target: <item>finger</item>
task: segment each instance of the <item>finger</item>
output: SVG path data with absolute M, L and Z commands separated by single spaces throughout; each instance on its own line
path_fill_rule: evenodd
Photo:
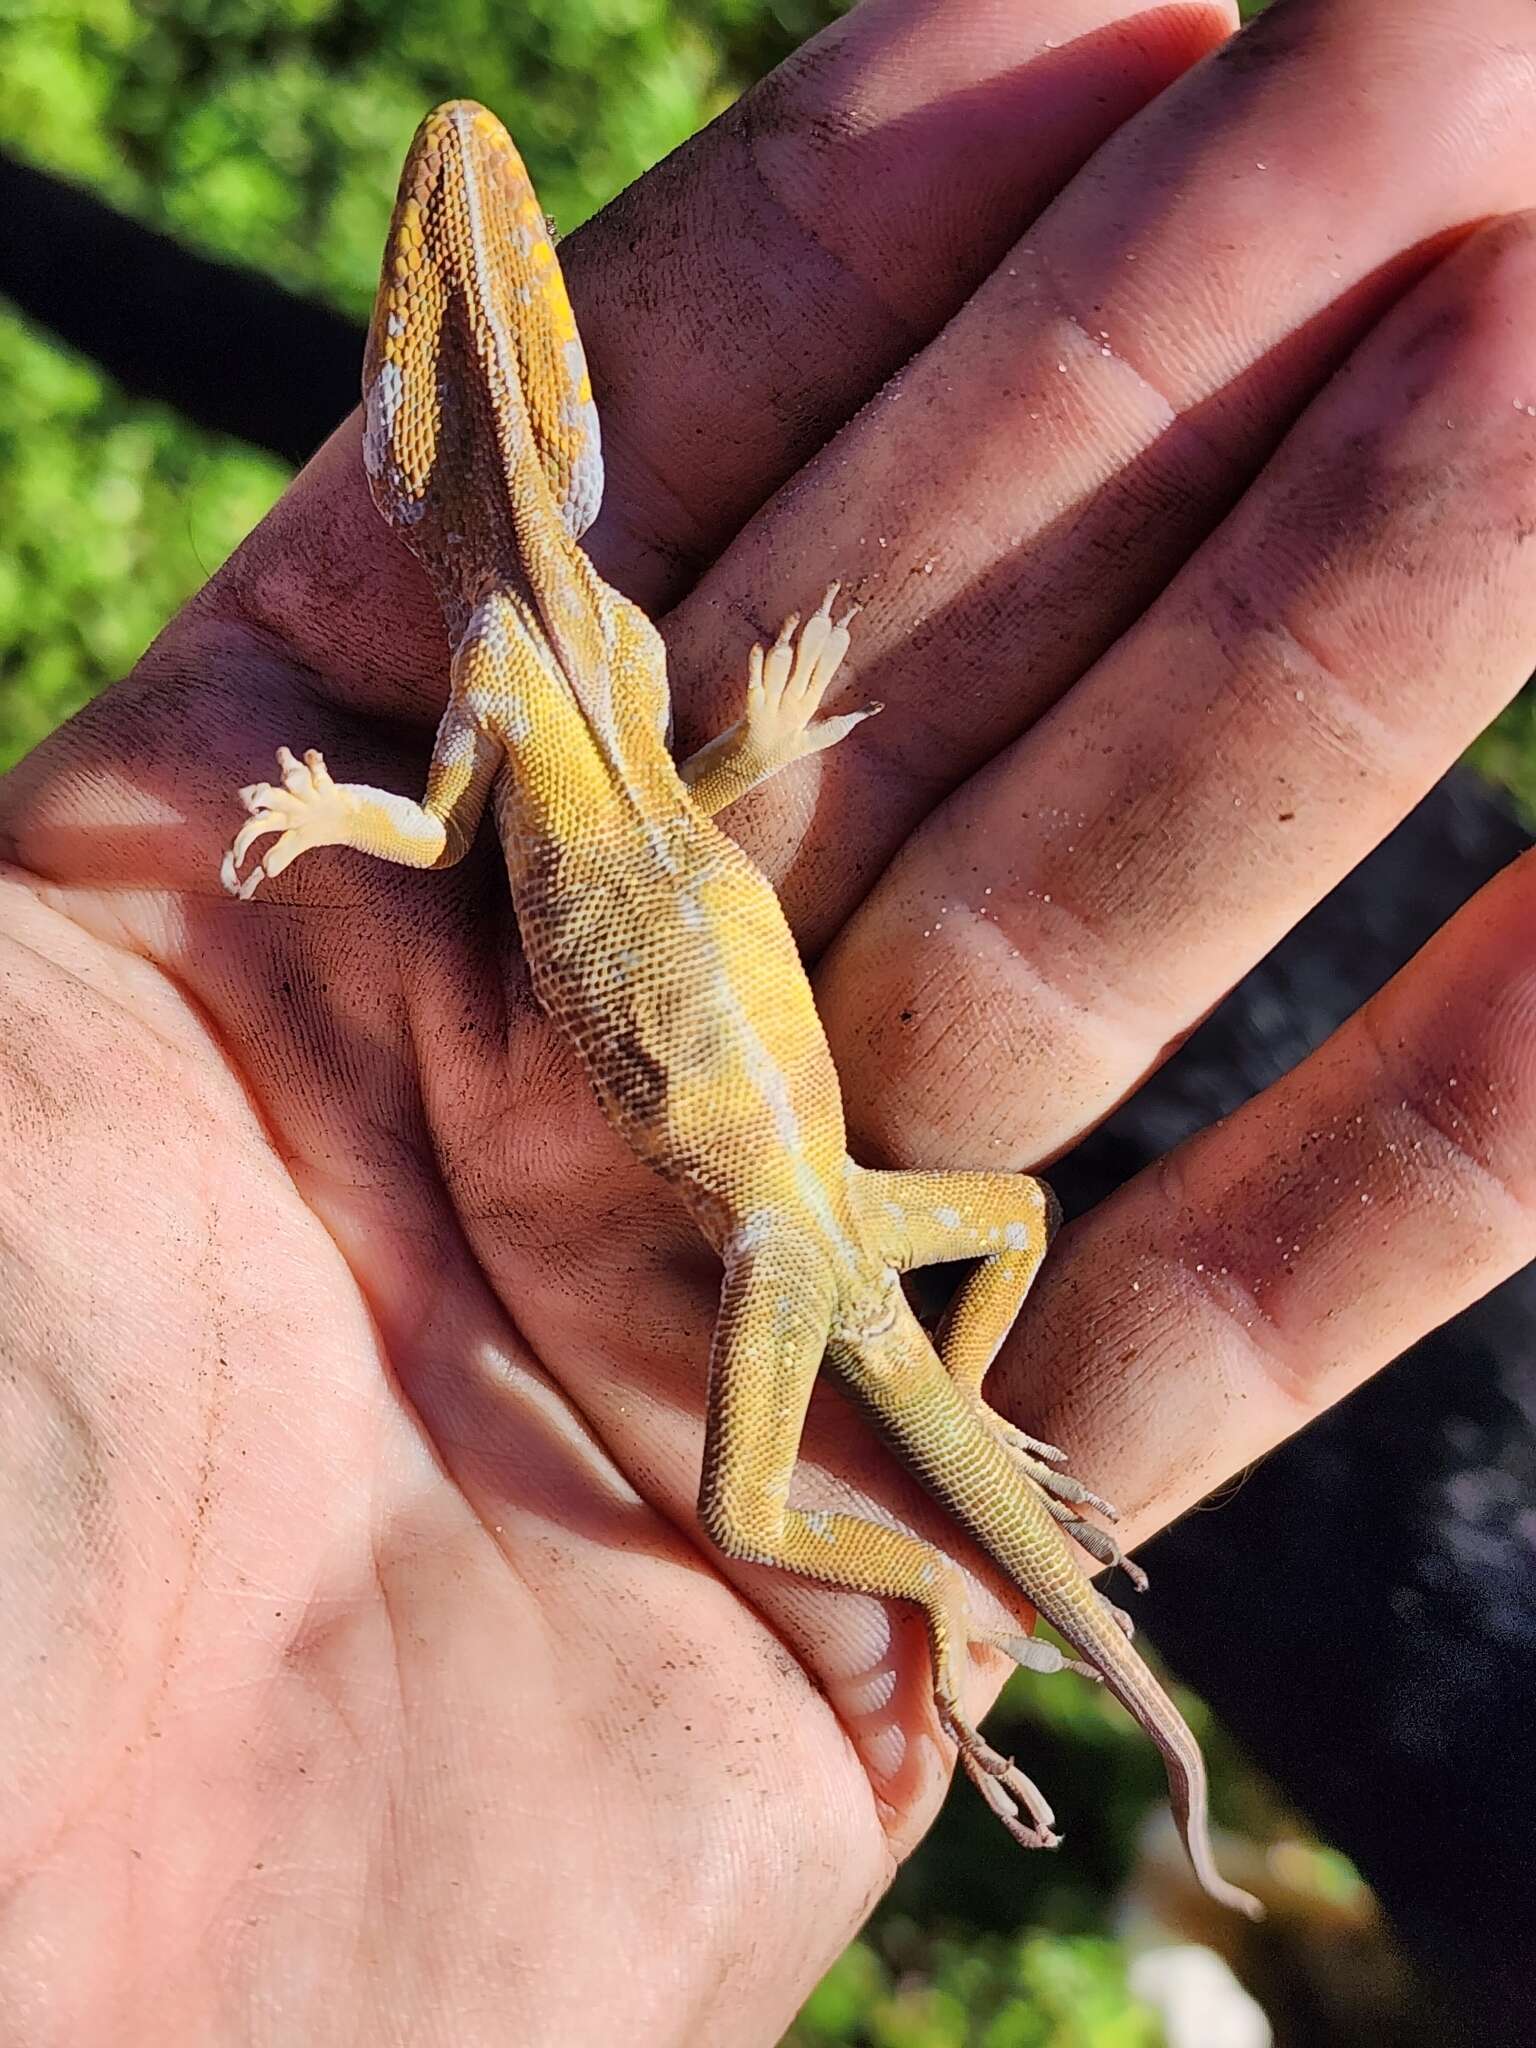
M 1536 517 L 1536 217 L 1527 215 L 1482 231 L 1395 308 L 1303 418 L 1245 499 L 1157 603 L 1044 722 L 962 789 L 917 833 L 834 950 L 821 979 L 863 1148 L 878 1159 L 905 1145 L 917 1159 L 1052 1156 L 1126 1095 L 1227 989 L 1392 828 L 1520 686 L 1536 659 L 1536 600 L 1527 541 Z
M 747 515 L 945 321 L 1016 236 L 1113 130 L 1231 30 L 1231 0 L 1148 10 L 1130 0 L 1060 0 L 1026 11 L 1009 0 L 871 0 L 825 31 L 561 248 L 601 413 L 609 488 L 591 547 L 601 570 L 651 611 L 675 600 Z M 225 593 L 260 623 L 288 635 L 321 675 L 341 675 L 371 709 L 391 683 L 413 694 L 442 667 L 441 625 L 420 574 L 375 515 L 364 486 L 356 418 L 326 445 L 223 581 Z M 731 646 L 731 674 L 739 672 L 741 640 Z
M 1007 1409 L 1071 1450 L 1074 1468 L 1105 1486 L 1141 1537 L 1271 1447 L 1536 1255 L 1536 853 L 1500 874 L 1370 1003 L 1285 1079 L 1145 1172 L 1060 1238 L 1001 1371 Z
M 1234 29 L 1237 9 L 1218 0 L 1188 9 L 1143 10 L 1120 0 L 1053 0 L 1021 10 L 1014 0 L 949 0 L 942 9 L 908 0 L 868 0 L 805 46 L 663 169 L 660 193 L 637 186 L 602 216 L 575 255 L 583 315 L 596 328 L 594 377 L 615 420 L 613 521 L 596 539 L 629 587 L 647 564 L 646 601 L 663 602 L 685 588 L 679 546 L 702 568 L 729 534 L 965 302 L 1020 232 L 1117 127 Z M 690 375 L 678 377 L 675 352 L 635 344 L 660 306 L 688 336 Z M 643 266 L 633 259 L 636 215 L 645 237 Z
M 1536 204 L 1536 161 L 1528 142 L 1536 105 L 1536 11 L 1512 0 L 1467 13 L 1440 0 L 1300 0 L 1260 19 L 1117 134 L 929 347 L 744 532 L 677 621 L 678 677 L 728 675 L 727 645 L 834 574 L 866 604 L 843 686 L 891 707 L 876 739 L 837 757 L 823 832 L 806 832 L 816 793 L 786 779 L 731 817 L 731 828 L 773 866 L 795 845 L 789 904 L 811 945 L 826 937 L 934 800 L 1021 732 L 1124 632 L 1248 485 L 1290 423 L 1354 343 L 1469 222 Z M 689 739 L 722 721 L 723 699 L 697 713 L 684 690 L 679 725 Z M 1340 205 L 1343 191 L 1371 194 L 1367 204 Z

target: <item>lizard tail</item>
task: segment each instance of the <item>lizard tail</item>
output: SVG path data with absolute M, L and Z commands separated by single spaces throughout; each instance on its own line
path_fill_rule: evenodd
M 1200 1747 L 1176 1706 L 1131 1645 L 1111 1606 L 1090 1582 L 1084 1579 L 1064 1589 L 1040 1587 L 1028 1596 L 1040 1614 L 1100 1677 L 1107 1688 L 1148 1732 L 1164 1758 L 1173 1815 L 1192 1866 L 1204 1890 L 1216 1901 L 1253 1919 L 1263 1918 L 1263 1906 L 1253 1895 L 1223 1879 L 1216 1866 L 1209 1833 L 1208 1780 Z
M 1263 1914 L 1259 1901 L 1220 1877 L 1210 1842 L 1207 1779 L 1198 1743 L 1177 1708 L 1132 1646 L 1111 1605 L 1083 1574 L 1075 1554 L 1034 1482 L 1021 1468 L 1016 1455 L 953 1383 L 915 1321 L 899 1313 L 894 1328 L 875 1344 L 834 1347 L 827 1355 L 915 1475 L 983 1547 L 1027 1603 L 1077 1652 L 1155 1741 L 1165 1759 L 1174 1816 L 1198 1880 L 1213 1899 L 1255 1919 Z M 988 1637 L 1023 1663 L 1030 1663 L 1029 1640 Z

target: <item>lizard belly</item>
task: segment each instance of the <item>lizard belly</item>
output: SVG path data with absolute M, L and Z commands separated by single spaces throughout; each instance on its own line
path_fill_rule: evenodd
M 579 851 L 565 841 L 512 839 L 509 866 L 522 937 L 541 1004 L 581 1056 L 606 1115 L 644 1160 L 679 1186 L 712 1238 L 764 1204 L 804 1195 L 805 1178 L 840 1174 L 845 1153 L 841 1099 L 832 1060 L 795 943 L 771 886 L 735 844 L 703 817 L 682 807 L 660 827 L 619 813 L 607 833 L 584 832 Z

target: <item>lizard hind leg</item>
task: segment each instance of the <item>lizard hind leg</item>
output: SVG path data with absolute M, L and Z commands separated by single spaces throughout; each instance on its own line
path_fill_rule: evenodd
M 981 1737 L 962 1705 L 958 1666 L 970 1641 L 987 1639 L 971 1618 L 964 1578 L 939 1550 L 909 1533 L 850 1513 L 791 1508 L 786 1502 L 809 1399 L 828 1340 L 833 1300 L 808 1286 L 800 1263 L 769 1251 L 728 1263 L 711 1360 L 699 1517 L 708 1535 L 727 1557 L 792 1571 L 833 1587 L 916 1605 L 924 1616 L 932 1656 L 934 1701 L 940 1722 L 957 1745 L 962 1766 L 1013 1836 L 1027 1847 L 1055 1847 L 1052 1812 L 1036 1785 Z
M 880 1598 L 901 1600 L 918 1607 L 923 1616 L 931 1655 L 933 1700 L 940 1723 L 955 1745 L 961 1767 L 1010 1834 L 1028 1849 L 1057 1847 L 1053 1811 L 1036 1785 L 1014 1762 L 986 1741 L 964 1708 L 959 1669 L 971 1642 L 991 1643 L 992 1635 L 972 1618 L 964 1580 L 958 1569 L 935 1548 L 907 1533 L 848 1514 L 786 1511 L 773 1562 L 828 1583 Z M 1031 1663 L 1032 1651 L 1025 1651 L 1017 1661 Z M 1062 1659 L 1059 1669 L 1074 1661 Z
M 871 1237 L 900 1272 L 961 1259 L 977 1261 L 955 1294 L 939 1332 L 937 1348 L 946 1370 L 991 1432 L 1012 1451 L 1019 1466 L 1041 1491 L 1054 1518 L 1099 1565 L 1123 1568 L 1136 1590 L 1146 1590 L 1146 1576 L 1109 1534 L 1074 1511 L 1090 1508 L 1112 1522 L 1119 1518 L 1115 1507 L 1059 1467 L 1066 1453 L 1020 1429 L 986 1402 L 981 1388 L 1033 1284 L 1059 1220 L 1059 1208 L 1046 1184 L 1028 1175 L 975 1172 L 891 1172 L 856 1169 L 852 1177 L 857 1205 Z

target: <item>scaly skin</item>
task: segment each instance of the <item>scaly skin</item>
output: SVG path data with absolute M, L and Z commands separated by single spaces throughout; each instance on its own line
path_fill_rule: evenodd
M 973 1616 L 961 1572 L 929 1543 L 863 1518 L 787 1506 L 810 1388 L 825 1357 L 910 1468 L 1151 1734 L 1166 1758 L 1175 1812 L 1197 1873 L 1212 1897 L 1251 1913 L 1257 1905 L 1216 1873 L 1207 1833 L 1205 1776 L 1197 1743 L 1076 1561 L 1067 1532 L 1104 1562 L 1119 1558 L 1113 1542 L 1073 1511 L 1104 1504 L 1054 1467 L 1060 1454 L 1013 1429 L 983 1403 L 980 1387 L 1044 1255 L 1056 1210 L 1042 1182 L 1020 1175 L 869 1172 L 848 1159 L 839 1083 L 795 944 L 771 885 L 711 817 L 766 775 L 843 737 L 869 710 L 820 718 L 819 707 L 847 648 L 850 611 L 833 618 L 834 588 L 806 623 L 790 620 L 771 651 L 753 650 L 744 720 L 680 769 L 670 759 L 665 651 L 644 614 L 602 581 L 578 543 L 602 496 L 598 425 L 580 342 L 542 212 L 511 139 L 486 109 L 457 101 L 427 116 L 407 156 L 364 364 L 365 458 L 376 504 L 425 566 L 454 643 L 453 680 L 421 803 L 331 778 L 320 755 L 279 753 L 282 781 L 242 792 L 250 816 L 223 864 L 226 886 L 247 897 L 311 846 L 346 845 L 407 866 L 444 867 L 462 856 L 492 795 L 524 945 L 541 1002 L 580 1055 L 605 1113 L 639 1154 L 674 1186 L 725 1267 L 713 1349 L 699 1515 L 723 1552 L 922 1609 L 932 1645 L 936 1702 L 969 1774 L 1019 1840 L 1052 1846 L 1052 1812 L 1030 1780 L 986 1744 L 961 1707 L 959 1663 L 969 1642 L 989 1643 L 1040 1669 L 1062 1663 L 1025 1620 L 1001 1632 Z M 918 1265 L 974 1258 L 936 1350 L 908 1307 L 899 1276 Z

